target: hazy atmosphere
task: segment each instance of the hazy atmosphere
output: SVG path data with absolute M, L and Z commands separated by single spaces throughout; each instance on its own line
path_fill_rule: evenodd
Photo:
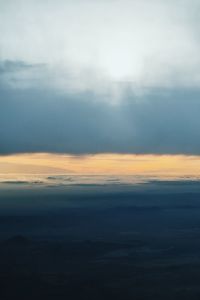
M 80 154 L 103 153 L 190 154 L 199 155 L 199 108 L 200 59 L 199 16 L 200 2 L 195 0 L 189 1 L 182 0 L 168 1 L 156 0 L 126 1 L 96 1 L 67 1 L 29 0 L 2 1 L 0 12 L 0 89 L 1 97 L 0 126 L 1 154 L 25 152 L 58 152 Z
M 29 300 L 81 300 L 152 300 L 200 300 L 200 256 L 200 117 L 200 0 L 0 0 L 0 300 L 20 299 Z

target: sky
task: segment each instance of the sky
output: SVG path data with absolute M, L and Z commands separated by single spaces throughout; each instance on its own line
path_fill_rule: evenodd
M 196 0 L 131 0 L 76 0 L 72 1 L 34 0 L 0 0 L 0 163 L 1 173 L 13 173 L 16 169 L 12 158 L 18 160 L 18 172 L 22 172 L 27 156 L 32 159 L 32 154 L 46 156 L 49 170 L 57 172 L 58 159 L 64 155 L 77 156 L 82 165 L 80 169 L 91 172 L 87 159 L 96 159 L 93 172 L 105 172 L 104 167 L 98 168 L 99 158 L 112 155 L 117 166 L 110 165 L 111 173 L 116 171 L 116 166 L 123 173 L 136 173 L 128 165 L 119 163 L 129 154 L 133 160 L 142 160 L 144 155 L 156 157 L 160 163 L 160 171 L 165 170 L 165 161 L 162 156 L 171 158 L 171 165 L 179 156 L 186 158 L 200 155 L 200 141 L 199 136 L 200 120 L 199 116 L 200 106 L 200 2 Z M 187 172 L 182 158 L 184 174 L 194 172 L 192 159 Z M 38 171 L 36 164 L 31 162 L 32 168 L 29 172 Z M 142 168 L 146 173 L 146 166 Z
M 25 173 L 32 174 L 36 173 L 41 174 L 46 174 L 50 173 L 59 175 L 63 174 L 76 175 L 99 175 L 97 174 L 106 175 L 104 174 L 113 175 L 134 175 L 163 174 L 167 175 L 172 174 L 180 176 L 183 172 L 187 175 L 191 175 L 191 172 L 198 177 L 200 165 L 200 158 L 195 156 L 185 156 L 181 155 L 177 156 L 163 155 L 164 156 L 148 155 L 132 155 L 108 154 L 88 155 L 83 157 L 61 154 L 36 153 L 38 154 L 21 154 L 9 156 L 4 156 L 0 157 L 1 169 L 1 173 L 10 174 L 11 172 L 25 174 Z M 162 165 L 162 169 L 160 169 L 160 165 Z

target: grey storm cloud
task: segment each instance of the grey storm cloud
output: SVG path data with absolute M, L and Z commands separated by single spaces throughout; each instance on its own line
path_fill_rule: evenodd
M 199 22 L 200 0 L 104 0 L 100 1 L 82 0 L 69 1 L 37 0 L 0 0 L 0 154 L 6 154 L 28 152 L 51 152 L 79 154 L 112 152 L 121 153 L 200 154 L 200 120 L 199 116 L 200 106 L 200 53 Z
M 58 93 L 54 88 L 34 87 L 19 88 L 5 83 L 5 77 L 11 70 L 15 73 L 16 69 L 28 69 L 32 67 L 19 62 L 3 62 L 0 67 L 0 151 L 2 155 L 14 153 L 33 152 L 49 152 L 83 154 L 92 153 L 134 153 L 183 154 L 200 154 L 200 136 L 199 132 L 200 124 L 199 112 L 200 108 L 200 90 L 192 88 L 174 89 L 153 89 L 141 95 L 134 94 L 132 89 L 126 88 L 121 95 L 121 99 L 116 105 L 109 101 L 102 101 L 103 95 L 90 91 Z

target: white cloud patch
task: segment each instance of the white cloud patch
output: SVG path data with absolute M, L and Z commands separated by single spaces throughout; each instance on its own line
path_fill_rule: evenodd
M 176 0 L 172 1 L 156 0 L 150 1 L 146 0 L 134 1 L 127 0 L 93 1 L 89 0 L 83 1 L 77 0 L 73 1 L 25 0 L 5 1 L 0 1 L 0 56 L 2 60 L 24 61 L 28 64 L 47 64 L 46 72 L 42 76 L 42 82 L 46 85 L 50 76 L 49 84 L 63 90 L 74 89 L 82 90 L 95 89 L 99 90 L 114 82 L 131 82 L 135 89 L 154 87 L 198 87 L 200 82 L 200 45 L 199 32 L 200 24 L 198 12 L 200 8 L 199 0 Z M 19 74 L 26 83 L 21 82 L 21 86 L 34 84 L 37 79 L 41 84 L 41 79 L 33 72 L 31 77 L 30 72 L 23 74 Z

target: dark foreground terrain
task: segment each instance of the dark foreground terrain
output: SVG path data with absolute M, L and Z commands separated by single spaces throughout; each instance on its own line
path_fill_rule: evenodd
M 174 183 L 169 189 L 167 183 L 149 184 L 149 188 L 143 187 L 133 189 L 126 187 L 121 188 L 112 187 L 108 188 L 82 187 L 63 190 L 49 189 L 23 190 L 16 188 L 16 190 L 2 189 L 0 196 L 0 299 L 4 300 L 9 299 L 89 299 L 93 300 L 104 299 L 182 299 L 200 299 L 200 192 L 199 183 L 182 184 Z

